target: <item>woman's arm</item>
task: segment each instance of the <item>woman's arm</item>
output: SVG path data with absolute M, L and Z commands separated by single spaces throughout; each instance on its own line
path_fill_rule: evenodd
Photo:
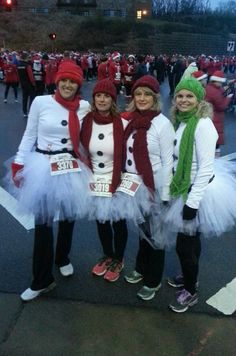
M 31 151 L 37 140 L 38 133 L 38 129 L 39 113 L 40 106 L 38 102 L 38 98 L 35 98 L 31 106 L 28 118 L 27 126 L 18 149 L 15 160 L 15 163 L 22 164 L 24 164 L 25 158 L 30 151 Z
M 198 209 L 201 200 L 203 196 L 210 179 L 213 175 L 213 165 L 215 157 L 215 150 L 216 144 L 218 137 L 216 130 L 212 122 L 209 118 L 204 119 L 200 119 L 196 129 L 195 136 L 195 145 L 197 165 L 197 172 L 186 202 L 186 205 L 194 209 Z

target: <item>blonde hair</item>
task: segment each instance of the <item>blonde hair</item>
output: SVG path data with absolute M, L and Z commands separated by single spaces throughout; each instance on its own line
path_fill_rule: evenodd
M 116 116 L 120 115 L 120 112 L 115 102 L 114 101 L 113 99 L 112 102 L 110 109 L 110 112 L 112 116 Z M 91 106 L 91 111 L 97 111 L 97 107 L 96 109 L 94 98 L 93 99 Z
M 160 96 L 159 92 L 158 94 L 154 92 L 149 88 L 148 87 L 144 87 L 147 93 L 152 95 L 154 101 L 153 104 L 152 108 L 149 110 L 154 111 L 160 111 L 161 109 L 161 103 Z M 135 111 L 137 109 L 135 104 L 134 97 L 131 102 L 128 105 L 126 109 L 126 111 L 131 112 Z M 133 97 L 136 91 L 139 87 L 137 87 L 134 92 L 133 95 Z
M 198 119 L 203 118 L 210 118 L 212 121 L 213 115 L 213 109 L 212 105 L 204 100 L 203 100 L 198 103 L 198 109 L 196 113 L 196 116 Z M 171 119 L 173 123 L 174 123 L 176 119 L 176 115 L 178 112 L 175 101 L 173 101 L 172 108 L 171 106 L 170 113 Z

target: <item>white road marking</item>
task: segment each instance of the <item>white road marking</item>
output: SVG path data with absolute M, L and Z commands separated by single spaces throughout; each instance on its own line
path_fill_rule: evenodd
M 1 187 L 0 188 L 0 203 L 17 221 L 27 230 L 35 229 L 34 228 L 34 216 L 31 214 L 21 214 L 20 211 L 18 201 L 11 195 L 5 190 Z
M 227 160 L 231 160 L 236 159 L 236 152 L 233 152 L 233 153 L 223 156 L 220 158 Z
M 221 288 L 216 294 L 209 298 L 206 302 L 209 305 L 213 307 L 221 312 L 226 315 L 230 315 L 234 313 L 236 310 L 236 278 L 234 278 L 231 282 L 226 285 L 226 287 Z M 236 159 L 236 152 L 233 152 L 233 153 L 220 157 L 225 160 L 232 160 Z
M 236 278 L 234 278 L 231 282 L 226 285 L 226 287 L 221 288 L 216 294 L 209 298 L 206 302 L 209 305 L 213 307 L 221 312 L 226 315 L 230 315 L 234 313 L 236 310 Z

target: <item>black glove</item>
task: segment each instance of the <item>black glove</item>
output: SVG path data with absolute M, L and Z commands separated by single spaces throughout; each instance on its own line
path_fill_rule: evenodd
M 169 205 L 169 201 L 162 201 L 162 205 L 166 207 L 170 206 Z
M 191 220 L 195 218 L 197 213 L 198 209 L 196 209 L 192 208 L 185 204 L 183 208 L 183 220 Z

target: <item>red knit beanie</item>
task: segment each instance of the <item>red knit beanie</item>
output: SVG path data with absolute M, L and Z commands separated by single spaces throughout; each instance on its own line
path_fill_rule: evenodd
M 159 93 L 160 91 L 159 83 L 153 76 L 149 75 L 145 75 L 138 79 L 134 84 L 132 88 L 132 93 L 131 91 L 132 96 L 134 95 L 134 91 L 139 87 L 147 87 L 151 89 L 154 93 Z
M 93 97 L 98 93 L 105 93 L 110 95 L 114 101 L 115 103 L 117 98 L 117 93 L 115 85 L 108 79 L 104 79 L 99 81 L 98 81 L 94 87 L 93 92 Z
M 72 62 L 73 61 L 63 61 L 59 66 L 58 70 L 56 74 L 55 82 L 56 84 L 62 79 L 68 79 L 72 80 L 78 84 L 81 87 L 83 80 L 83 74 L 82 70 L 77 64 Z

